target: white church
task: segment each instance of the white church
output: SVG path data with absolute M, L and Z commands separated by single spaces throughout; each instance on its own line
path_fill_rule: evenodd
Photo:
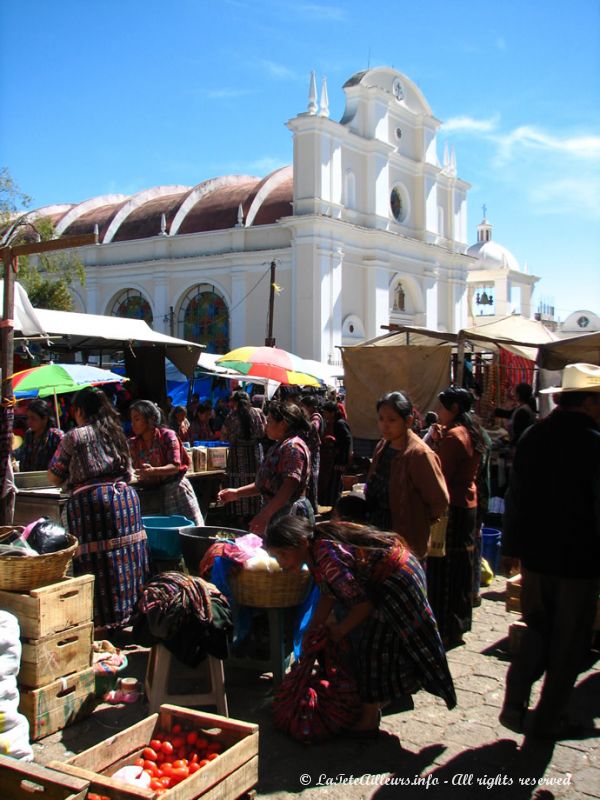
M 407 76 L 383 66 L 355 74 L 344 83 L 345 111 L 340 122 L 330 119 L 327 84 L 311 77 L 307 109 L 287 122 L 293 142 L 293 163 L 262 177 L 235 175 L 212 178 L 193 186 L 172 185 L 151 188 L 136 194 L 98 196 L 75 205 L 56 205 L 32 211 L 30 216 L 50 216 L 59 236 L 98 232 L 99 244 L 79 250 L 87 275 L 86 286 L 74 288 L 75 311 L 143 318 L 156 330 L 206 344 L 210 352 L 222 353 L 237 346 L 265 343 L 271 262 L 275 262 L 274 336 L 278 345 L 304 357 L 331 363 L 339 362 L 339 347 L 382 334 L 381 326 L 392 323 L 416 325 L 447 332 L 504 316 L 516 310 L 528 317 L 532 315 L 531 295 L 537 278 L 522 271 L 513 255 L 492 239 L 492 228 L 485 216 L 478 228 L 478 241 L 470 247 L 467 238 L 467 183 L 458 177 L 454 150 L 446 147 L 440 163 L 437 136 L 440 124 L 419 88 Z

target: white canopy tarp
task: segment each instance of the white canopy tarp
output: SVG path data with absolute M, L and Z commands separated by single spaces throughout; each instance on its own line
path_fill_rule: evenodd
M 179 339 L 154 331 L 145 321 L 133 319 L 83 313 L 35 309 L 44 331 L 51 338 L 52 346 L 58 351 L 71 351 L 84 350 L 88 352 L 130 347 L 160 347 L 171 362 L 186 375 L 191 376 L 197 364 L 203 345 Z
M 594 332 L 558 340 L 540 347 L 538 353 L 538 365 L 543 368 L 551 370 L 559 370 L 571 363 L 588 363 L 600 365 L 600 332 Z
M 482 324 L 469 329 L 463 329 L 459 332 L 458 337 L 479 345 L 485 348 L 494 350 L 500 347 L 514 354 L 532 361 L 536 360 L 539 345 L 555 341 L 559 338 L 541 322 L 515 314 L 508 316 L 496 321 Z
M 14 328 L 16 332 L 20 333 L 24 336 L 36 336 L 45 335 L 47 332 L 44 328 L 38 314 L 38 310 L 33 307 L 25 290 L 20 283 L 14 282 Z M 0 279 L 0 314 L 4 317 L 4 281 Z

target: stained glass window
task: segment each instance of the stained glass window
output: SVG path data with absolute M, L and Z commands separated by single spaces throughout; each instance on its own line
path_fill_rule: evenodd
M 114 302 L 110 314 L 113 316 L 124 318 L 144 320 L 147 324 L 151 325 L 153 321 L 153 314 L 149 303 L 138 290 L 131 289 L 127 289 L 120 293 Z
M 179 320 L 179 332 L 184 339 L 206 345 L 206 350 L 210 353 L 223 354 L 229 351 L 229 311 L 223 298 L 214 291 L 214 287 L 206 285 L 198 285 L 189 290 L 180 307 Z

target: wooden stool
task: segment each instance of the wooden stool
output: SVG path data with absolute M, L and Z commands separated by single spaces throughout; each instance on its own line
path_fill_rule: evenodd
M 227 665 L 232 667 L 272 673 L 274 686 L 278 686 L 282 681 L 290 661 L 291 653 L 286 652 L 284 637 L 284 623 L 286 608 L 276 608 L 271 607 L 263 609 L 267 615 L 269 634 L 269 658 L 265 660 L 241 657 L 230 657 Z
M 148 699 L 150 713 L 157 712 L 162 703 L 170 703 L 186 707 L 210 705 L 215 705 L 219 714 L 228 717 L 228 709 L 224 683 L 223 661 L 210 655 L 195 668 L 190 668 L 178 661 L 163 644 L 155 644 L 150 652 L 145 679 L 145 691 Z M 208 686 L 207 690 L 184 694 L 168 692 L 172 666 L 176 669 L 179 683 L 203 681 Z

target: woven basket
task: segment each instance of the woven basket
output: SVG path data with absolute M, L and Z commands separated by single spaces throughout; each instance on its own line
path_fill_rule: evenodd
M 0 589 L 10 591 L 27 591 L 57 582 L 65 575 L 68 566 L 78 546 L 78 541 L 74 536 L 67 534 L 70 544 L 68 548 L 52 553 L 28 557 L 22 556 L 0 556 Z M 2 533 L 19 528 L 9 527 L 11 528 L 0 528 L 0 540 L 2 537 Z
M 310 573 L 306 570 L 292 572 L 243 569 L 238 572 L 230 574 L 229 581 L 234 598 L 241 605 L 265 608 L 281 608 L 299 605 L 306 597 L 310 583 Z

